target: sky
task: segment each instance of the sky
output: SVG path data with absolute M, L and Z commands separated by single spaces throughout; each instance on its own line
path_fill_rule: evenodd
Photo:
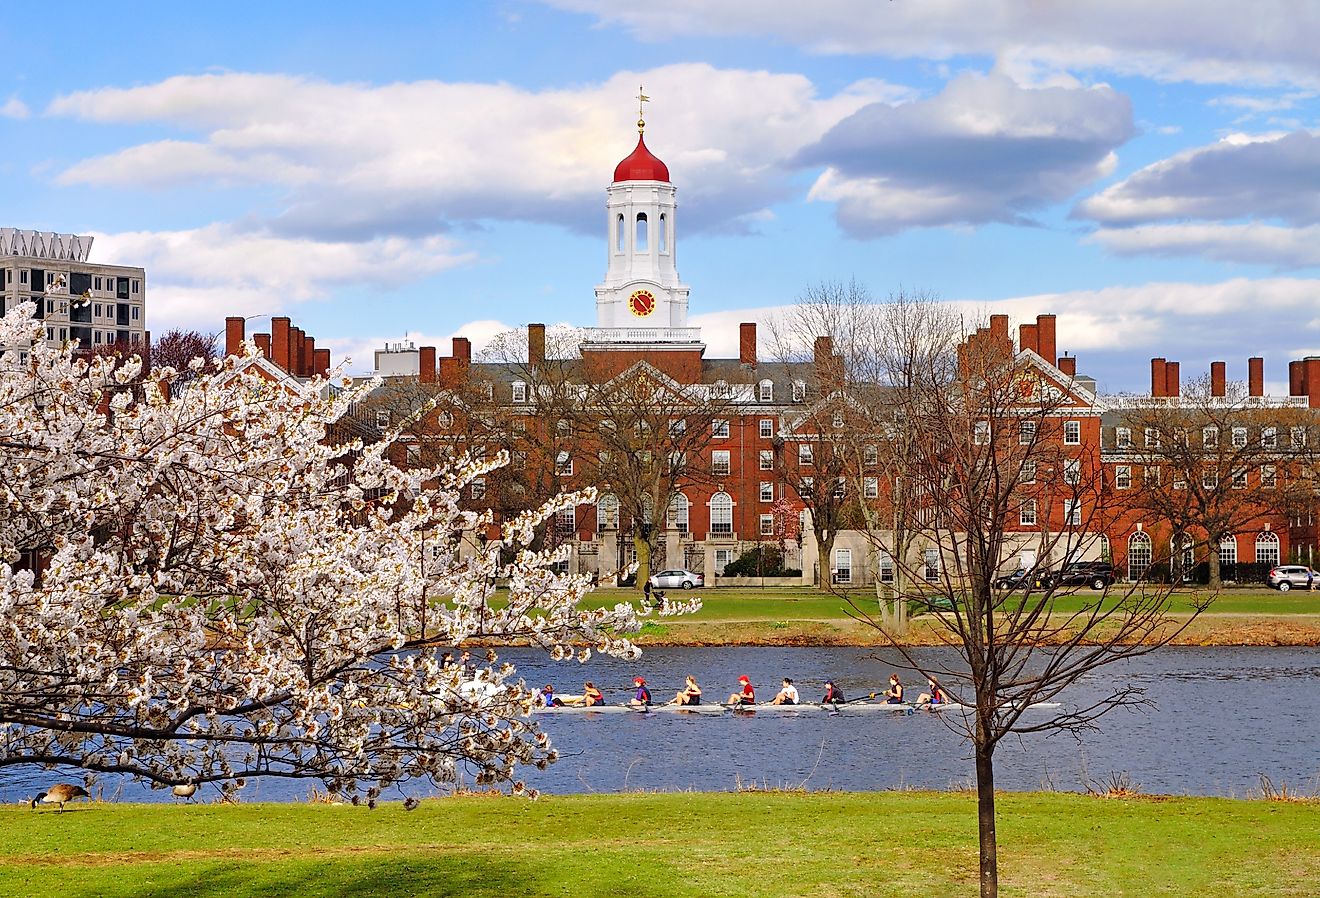
M 1107 392 L 1148 389 L 1151 356 L 1180 360 L 1185 382 L 1225 359 L 1230 380 L 1245 380 L 1247 356 L 1265 356 L 1267 389 L 1286 394 L 1287 362 L 1320 350 L 1320 2 L 1188 0 L 836 0 L 673 0 L 641 4 L 602 0 L 502 0 L 443 3 L 239 3 L 15 4 L 0 21 L 0 41 L 12 49 L 0 74 L 0 225 L 94 235 L 93 260 L 147 268 L 148 328 L 221 331 L 225 315 L 251 316 L 250 333 L 282 313 L 361 373 L 386 341 L 448 346 L 452 335 L 470 336 L 478 350 L 496 333 L 531 321 L 591 327 L 606 260 L 605 191 L 616 163 L 635 146 L 638 85 L 647 93 L 647 146 L 667 164 L 678 191 L 675 255 L 710 357 L 736 356 L 738 321 L 771 322 L 816 283 L 856 280 L 881 300 L 900 290 L 928 292 L 980 316 L 1058 314 L 1058 344 Z

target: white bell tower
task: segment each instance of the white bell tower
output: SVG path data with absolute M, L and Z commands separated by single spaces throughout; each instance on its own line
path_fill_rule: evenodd
M 691 344 L 699 339 L 698 329 L 686 327 L 689 287 L 680 281 L 676 266 L 676 189 L 669 179 L 668 167 L 650 152 L 644 141 L 644 122 L 639 105 L 639 138 L 635 150 L 616 167 L 613 183 L 607 188 L 607 269 L 603 283 L 596 286 L 597 330 L 588 338 L 592 342 L 681 342 Z M 639 102 L 646 102 L 645 94 L 639 94 Z

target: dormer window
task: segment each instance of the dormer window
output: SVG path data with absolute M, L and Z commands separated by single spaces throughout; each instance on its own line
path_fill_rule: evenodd
M 527 386 L 524 382 L 516 381 L 512 385 L 512 401 L 516 403 L 522 403 L 527 401 Z
M 760 381 L 759 388 L 759 400 L 763 402 L 769 402 L 773 401 L 773 382 L 769 379 Z
M 806 386 L 804 381 L 798 380 L 794 380 L 792 388 L 792 398 L 794 402 L 802 402 L 805 398 Z

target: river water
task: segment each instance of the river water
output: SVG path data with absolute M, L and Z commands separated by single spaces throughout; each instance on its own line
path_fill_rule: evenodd
M 1096 732 L 1009 737 L 996 750 L 996 777 L 999 788 L 1080 790 L 1122 774 L 1145 793 L 1248 796 L 1258 791 L 1261 776 L 1302 791 L 1320 791 L 1320 650 L 1305 648 L 1172 648 L 1112 665 L 1084 679 L 1060 696 L 1065 706 L 1081 706 L 1106 694 L 1116 681 L 1143 687 L 1155 706 L 1141 711 L 1117 710 L 1099 720 Z M 745 715 L 629 714 L 543 715 L 540 722 L 562 754 L 548 772 L 527 771 L 528 783 L 558 793 L 636 790 L 728 790 L 745 787 L 869 790 L 911 787 L 941 789 L 965 787 L 973 778 L 969 743 L 942 715 L 828 714 L 806 709 L 800 713 Z M 658 702 L 673 696 L 689 672 L 698 678 L 708 701 L 720 701 L 735 689 L 738 675 L 748 674 L 764 699 L 772 696 L 783 676 L 792 677 L 806 699 L 818 699 L 824 680 L 833 679 L 850 698 L 882 689 L 890 673 L 898 670 L 911 690 L 918 682 L 895 653 L 869 648 L 652 648 L 636 663 L 597 656 L 585 665 L 549 661 L 544 655 L 522 649 L 505 654 L 530 684 L 554 683 L 560 692 L 580 692 L 582 679 L 592 679 L 612 702 L 625 700 L 633 675 L 645 676 Z M 77 779 L 76 772 L 0 768 L 0 801 L 22 800 L 56 778 Z M 243 800 L 303 800 L 310 784 L 257 780 L 242 791 Z M 103 776 L 104 794 L 138 801 L 168 799 L 168 794 Z M 919 652 L 924 664 L 953 658 L 938 648 Z M 402 792 L 427 796 L 431 789 L 410 783 Z

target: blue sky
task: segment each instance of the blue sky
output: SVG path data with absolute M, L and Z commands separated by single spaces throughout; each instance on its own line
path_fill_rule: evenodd
M 12 52 L 0 77 L 1 225 L 97 235 L 93 259 L 147 267 L 149 327 L 219 330 L 225 315 L 285 315 L 364 371 L 376 346 L 403 338 L 441 345 L 460 332 L 480 345 L 497 331 L 531 321 L 593 325 L 593 288 L 605 272 L 604 193 L 615 163 L 632 149 L 638 82 L 648 91 L 648 146 L 667 163 L 679 192 L 678 263 L 711 356 L 735 353 L 738 320 L 767 321 L 820 280 L 856 278 L 880 298 L 900 288 L 929 291 L 976 314 L 1059 314 L 1059 344 L 1109 391 L 1146 388 L 1151 355 L 1181 360 L 1185 380 L 1225 358 L 1231 379 L 1244 379 L 1247 355 L 1265 355 L 1267 383 L 1284 392 L 1287 360 L 1320 353 L 1320 54 L 1320 4 L 1192 0 L 1043 3 L 984 0 L 854 0 L 806 5 L 790 0 L 623 4 L 601 0 L 440 4 L 139 4 L 115 8 L 19 5 L 0 20 L 0 37 Z

